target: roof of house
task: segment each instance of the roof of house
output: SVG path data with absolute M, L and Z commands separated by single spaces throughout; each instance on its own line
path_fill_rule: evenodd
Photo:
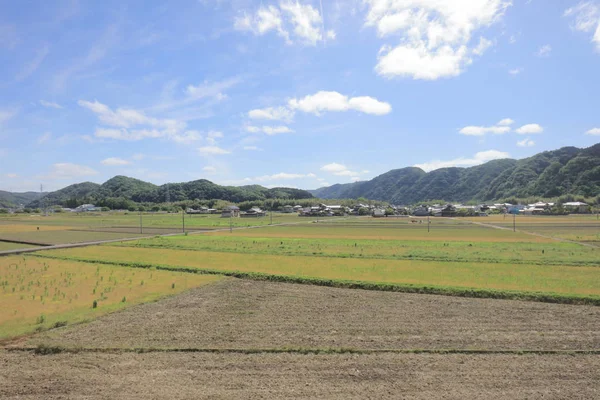
M 564 203 L 564 206 L 587 206 L 588 204 L 581 202 L 568 202 Z

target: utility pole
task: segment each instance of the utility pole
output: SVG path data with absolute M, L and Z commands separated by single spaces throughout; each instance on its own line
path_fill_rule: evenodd
M 142 213 L 143 212 L 139 211 L 139 215 L 140 229 L 140 234 L 144 233 L 143 232 L 142 219 Z
M 232 233 L 232 214 L 230 214 L 230 233 Z
M 513 213 L 513 232 L 516 232 L 516 213 Z
M 40 184 L 40 198 L 42 199 L 41 203 L 43 211 L 44 211 L 44 215 L 47 216 L 46 200 L 43 197 L 43 184 Z
M 429 233 L 430 231 L 430 216 L 428 215 L 427 223 L 428 231 Z
M 272 199 L 271 203 L 270 216 L 270 225 L 274 224 L 273 223 L 273 219 L 272 221 L 273 215 L 272 217 L 274 202 Z
M 170 198 L 169 183 L 167 183 L 166 186 L 166 203 L 169 204 L 170 204 Z
M 185 210 L 182 209 L 182 230 L 184 234 L 185 232 Z

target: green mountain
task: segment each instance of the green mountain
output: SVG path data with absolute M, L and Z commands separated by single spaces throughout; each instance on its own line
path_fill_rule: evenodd
M 16 192 L 0 191 L 0 208 L 7 208 L 14 207 L 20 204 L 25 205 L 37 199 L 43 195 L 38 192 L 24 192 L 20 193 Z
M 481 165 L 467 168 L 443 168 L 427 173 L 419 168 L 411 167 L 392 170 L 368 181 L 345 184 L 339 184 L 314 190 L 310 192 L 318 198 L 355 198 L 362 197 L 374 200 L 387 201 L 396 204 L 411 204 L 423 201 L 442 199 L 449 201 L 465 201 L 474 200 L 485 201 L 516 197 L 555 197 L 566 194 L 580 195 L 588 197 L 600 195 L 600 143 L 585 149 L 566 147 L 553 151 L 542 152 L 531 157 L 519 160 L 508 159 L 494 160 Z
M 306 199 L 314 197 L 307 191 L 290 188 L 274 188 L 270 189 L 257 185 L 237 187 L 231 186 L 221 186 L 204 179 L 181 183 L 170 183 L 159 186 L 133 178 L 122 176 L 115 176 L 101 185 L 89 182 L 71 185 L 62 189 L 49 194 L 28 204 L 31 207 L 39 207 L 43 205 L 58 205 L 72 207 L 86 203 L 91 203 L 112 208 L 127 208 L 132 202 L 139 203 L 163 203 L 168 201 L 175 202 L 197 200 L 212 200 L 217 199 L 234 202 L 255 201 L 273 198 Z

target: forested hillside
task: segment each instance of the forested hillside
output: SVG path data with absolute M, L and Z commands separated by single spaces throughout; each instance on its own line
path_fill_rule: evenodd
M 467 168 L 443 168 L 427 173 L 419 168 L 411 167 L 389 171 L 368 181 L 335 185 L 311 191 L 318 198 L 355 198 L 362 197 L 375 200 L 387 201 L 397 204 L 408 204 L 437 199 L 452 201 L 464 201 L 475 200 L 484 201 L 502 199 L 512 197 L 522 198 L 534 196 L 545 197 L 554 197 L 569 194 L 591 197 L 600 195 L 600 143 L 585 149 L 566 147 L 553 151 L 542 152 L 531 157 L 519 160 L 507 159 L 491 161 L 481 165 Z
M 252 201 L 276 198 L 301 199 L 313 197 L 308 191 L 290 188 L 274 188 L 270 189 L 257 185 L 237 187 L 231 186 L 221 186 L 205 179 L 181 183 L 171 183 L 159 186 L 133 178 L 122 176 L 115 176 L 101 185 L 89 182 L 71 185 L 60 190 L 50 193 L 43 197 L 29 203 L 28 207 L 35 207 L 57 205 L 72 207 L 86 203 L 90 203 L 115 209 L 126 208 L 133 203 L 151 203 L 178 202 L 192 200 L 208 200 L 219 199 L 234 202 Z
M 42 194 L 38 192 L 21 192 L 23 193 L 3 191 L 0 190 L 0 207 L 13 207 L 21 204 L 25 205 L 42 196 Z

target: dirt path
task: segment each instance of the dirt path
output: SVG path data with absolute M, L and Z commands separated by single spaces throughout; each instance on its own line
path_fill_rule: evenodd
M 579 244 L 580 245 L 592 248 L 600 248 L 600 246 L 582 242 L 545 235 L 534 232 L 516 229 L 515 232 L 527 234 L 533 236 L 554 240 L 567 243 Z M 513 228 L 478 222 L 474 221 L 466 220 L 464 222 L 477 225 L 496 229 L 503 230 L 513 231 Z

